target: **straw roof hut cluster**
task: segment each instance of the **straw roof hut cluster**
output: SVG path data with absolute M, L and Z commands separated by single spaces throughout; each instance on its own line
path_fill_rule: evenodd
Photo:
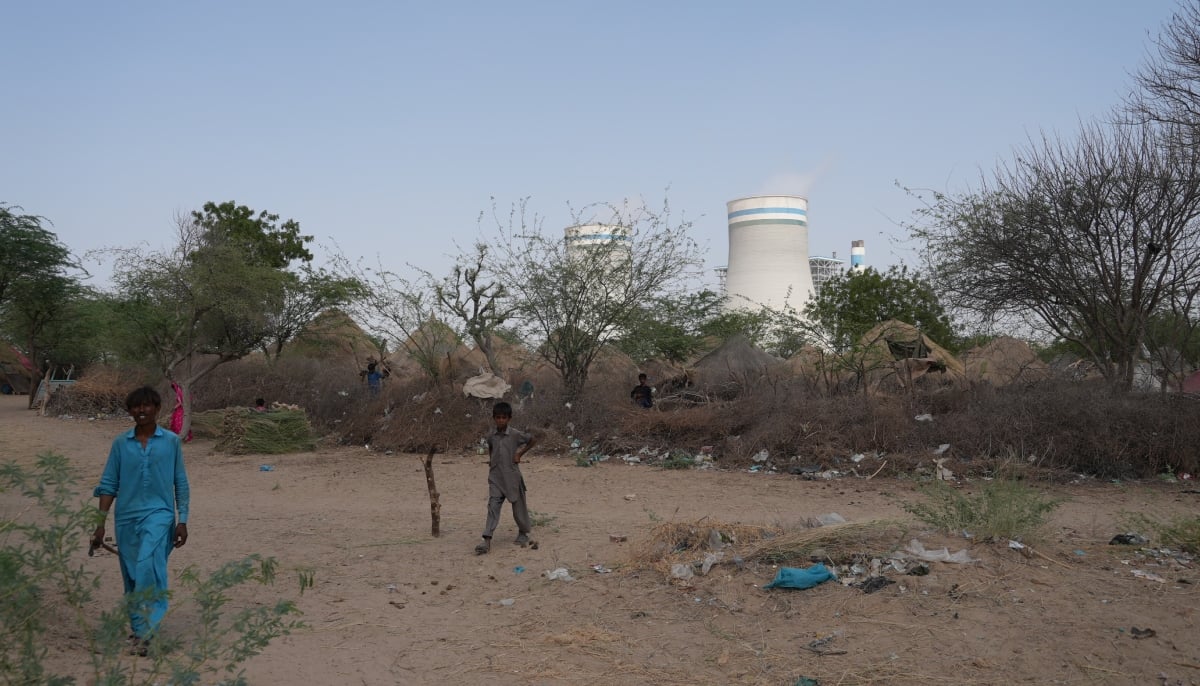
M 788 360 L 777 359 L 740 336 L 707 342 L 709 350 L 683 365 L 665 360 L 650 360 L 638 366 L 627 354 L 608 346 L 601 350 L 588 372 L 591 382 L 633 384 L 639 373 L 646 373 L 663 396 L 686 389 L 717 397 L 733 396 L 749 388 L 783 378 L 798 378 L 835 387 L 863 387 L 873 393 L 897 392 L 917 386 L 984 382 L 996 386 L 1034 383 L 1050 378 L 1052 371 L 1025 342 L 1005 336 L 963 353 L 961 360 L 912 325 L 892 319 L 882 323 L 863 336 L 853 353 L 839 356 L 808 345 Z M 462 342 L 449 325 L 433 320 L 420 328 L 381 361 L 395 378 L 418 378 L 428 375 L 427 366 L 431 365 L 439 378 L 460 384 L 491 371 L 485 356 L 477 347 Z M 360 369 L 377 358 L 378 352 L 373 340 L 343 312 L 332 311 L 323 315 L 292 347 L 288 354 L 342 359 Z M 494 345 L 501 378 L 516 393 L 520 387 L 542 389 L 558 385 L 558 372 L 536 353 L 520 345 L 497 339 Z

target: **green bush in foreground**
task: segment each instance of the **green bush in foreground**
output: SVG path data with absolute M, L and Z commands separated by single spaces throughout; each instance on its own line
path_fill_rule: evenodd
M 1048 516 L 1060 503 L 1017 481 L 999 479 L 986 483 L 979 495 L 965 494 L 939 481 L 919 489 L 928 499 L 923 503 L 904 503 L 904 509 L 926 523 L 948 532 L 958 533 L 967 532 L 981 539 L 1011 539 L 1018 540 L 1035 535 L 1046 522 Z
M 79 506 L 74 476 L 65 457 L 44 453 L 31 470 L 9 462 L 0 467 L 0 491 L 19 491 L 29 503 L 12 519 L 0 519 L 0 631 L 6 638 L 0 646 L 0 683 L 74 685 L 75 678 L 48 673 L 45 664 L 47 649 L 44 639 L 55 623 L 72 623 L 88 646 L 95 685 L 120 686 L 135 684 L 246 684 L 239 665 L 265 648 L 272 639 L 302 627 L 295 604 L 285 599 L 270 605 L 230 609 L 231 590 L 248 583 L 273 584 L 277 569 L 276 560 L 255 555 L 227 563 L 205 577 L 191 566 L 178 573 L 176 585 L 187 594 L 173 603 L 169 615 L 185 604 L 194 607 L 200 622 L 186 635 L 160 634 L 147 657 L 127 656 L 128 604 L 139 599 L 124 597 L 119 605 L 96 616 L 89 606 L 101 578 L 96 566 L 82 563 L 83 546 L 100 513 L 93 506 Z M 300 592 L 313 585 L 312 571 L 300 572 Z

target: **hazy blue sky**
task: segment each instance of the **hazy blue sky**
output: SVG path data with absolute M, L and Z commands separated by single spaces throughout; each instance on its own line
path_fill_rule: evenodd
M 346 254 L 444 271 L 455 239 L 467 244 L 477 235 L 476 218 L 494 195 L 503 206 L 526 195 L 551 227 L 569 223 L 566 204 L 642 196 L 659 203 L 667 186 L 672 207 L 695 221 L 695 237 L 707 247 L 708 267 L 726 262 L 725 201 L 744 195 L 778 191 L 808 195 L 811 253 L 848 257 L 851 239 L 866 239 L 868 264 L 882 266 L 909 256 L 892 240 L 913 204 L 896 185 L 959 189 L 1038 129 L 1071 131 L 1079 119 L 1103 115 L 1120 100 L 1159 29 L 1177 5 L 1169 0 L 1071 0 L 856 2 L 407 2 L 7 2 L 1 8 L 0 199 L 51 219 L 61 239 L 77 252 L 109 245 L 170 244 L 173 213 L 228 199 L 295 219 L 322 244 L 335 240 Z

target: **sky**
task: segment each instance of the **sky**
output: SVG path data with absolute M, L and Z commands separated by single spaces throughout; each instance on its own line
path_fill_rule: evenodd
M 228 200 L 297 220 L 317 245 L 318 263 L 333 251 L 403 271 L 407 263 L 444 274 L 459 246 L 493 234 L 492 202 L 504 213 L 523 197 L 550 229 L 571 224 L 570 206 L 641 198 L 654 207 L 668 199 L 674 218 L 692 222 L 692 235 L 705 251 L 707 273 L 727 257 L 726 201 L 753 194 L 798 194 L 808 197 L 810 254 L 849 257 L 850 240 L 865 239 L 868 265 L 882 267 L 916 260 L 902 226 L 917 205 L 898 185 L 955 192 L 968 188 L 1015 147 L 1043 131 L 1071 134 L 1081 120 L 1107 116 L 1123 97 L 1177 3 L 1165 0 L 854 1 L 428 2 L 44 2 L 0 4 L 5 36 L 0 43 L 0 200 L 47 218 L 60 239 L 77 254 L 115 246 L 169 247 L 175 214 Z M 86 264 L 103 286 L 111 267 L 95 260 Z

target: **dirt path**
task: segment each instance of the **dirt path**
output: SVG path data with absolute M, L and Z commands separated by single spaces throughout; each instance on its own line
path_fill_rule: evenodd
M 803 675 L 827 684 L 1105 684 L 1184 683 L 1200 683 L 1198 570 L 1149 566 L 1128 548 L 1108 546 L 1121 512 L 1194 513 L 1200 500 L 1186 485 L 1088 484 L 1054 489 L 1065 500 L 1038 550 L 1047 556 L 1026 558 L 1001 545 L 971 545 L 977 565 L 934 564 L 928 577 L 907 577 L 871 595 L 830 582 L 806 591 L 763 591 L 776 571 L 768 564 L 718 565 L 690 589 L 671 584 L 661 573 L 629 565 L 632 553 L 660 521 L 712 521 L 792 525 L 820 513 L 837 512 L 852 522 L 905 516 L 900 503 L 916 498 L 912 482 L 890 480 L 804 481 L 792 476 L 711 471 L 673 471 L 611 463 L 581 469 L 569 458 L 532 452 L 523 466 L 540 546 L 536 551 L 511 545 L 516 530 L 506 509 L 491 555 L 472 555 L 486 508 L 486 468 L 476 454 L 438 455 L 434 466 L 443 504 L 442 537 L 431 538 L 425 481 L 418 457 L 344 448 L 281 456 L 226 456 L 201 441 L 185 448 L 193 495 L 190 542 L 171 559 L 172 572 L 190 564 L 204 570 L 253 552 L 277 557 L 283 568 L 312 567 L 318 584 L 298 600 L 310 628 L 275 642 L 246 668 L 251 684 L 793 684 Z M 85 492 L 98 477 L 112 437 L 129 423 L 38 417 L 23 409 L 22 399 L 0 396 L 0 456 L 28 464 L 41 450 L 63 452 L 80 468 Z M 66 629 L 51 636 L 51 664 L 67 673 L 88 662 Z M 88 561 L 104 573 L 98 608 L 115 602 L 121 586 L 116 561 L 109 556 Z M 287 574 L 273 591 L 244 598 L 241 602 L 270 602 L 272 592 L 294 598 L 296 589 Z M 827 635 L 844 654 L 819 656 L 802 647 Z M 931 535 L 911 527 L 927 546 L 962 548 L 970 542 Z M 196 619 L 182 610 L 167 617 L 166 631 L 185 633 Z M 0 493 L 0 516 L 12 516 L 20 507 L 15 495 Z M 551 581 L 542 572 L 567 567 L 576 581 Z M 1136 578 L 1134 568 L 1155 570 L 1167 583 Z M 1134 640 L 1131 626 L 1155 628 L 1155 638 Z M 612 543 L 610 533 L 628 536 L 628 543 Z M 593 564 L 616 570 L 599 575 Z

